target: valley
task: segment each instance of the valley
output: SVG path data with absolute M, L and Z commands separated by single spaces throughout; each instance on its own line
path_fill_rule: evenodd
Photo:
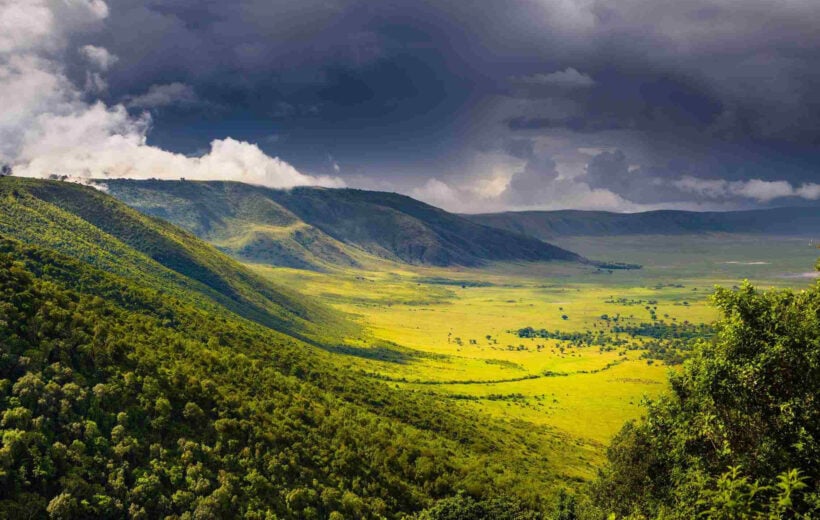
M 708 327 L 718 316 L 709 299 L 716 285 L 731 287 L 746 278 L 763 287 L 806 287 L 812 279 L 803 275 L 815 260 L 816 248 L 803 238 L 736 235 L 682 236 L 671 237 L 565 238 L 558 244 L 587 256 L 641 264 L 643 269 L 609 271 L 566 263 L 497 263 L 479 268 L 451 268 L 398 265 L 374 259 L 358 269 L 340 269 L 323 273 L 253 264 L 248 265 L 258 274 L 300 290 L 327 303 L 362 325 L 366 335 L 347 340 L 356 360 L 349 366 L 366 376 L 390 383 L 401 390 L 435 397 L 517 426 L 524 431 L 540 428 L 549 434 L 538 450 L 558 473 L 568 479 L 590 480 L 603 457 L 606 445 L 626 421 L 640 416 L 642 399 L 656 397 L 667 390 L 667 371 L 677 369 L 686 352 L 669 346 L 672 327 Z M 518 331 L 527 327 L 549 330 L 551 337 L 522 337 Z M 642 324 L 658 324 L 657 330 L 634 330 Z M 692 336 L 709 335 L 698 328 Z M 572 339 L 556 339 L 555 331 Z M 646 347 L 658 342 L 654 352 Z M 382 347 L 372 348 L 373 339 Z
M 0 520 L 820 520 L 820 67 L 820 1 L 693 2 L 524 0 L 508 1 L 236 0 L 0 0 Z
M 402 518 L 463 495 L 523 511 L 554 512 L 569 495 L 581 501 L 611 462 L 608 452 L 630 420 L 641 418 L 672 394 L 669 375 L 685 372 L 683 362 L 710 344 L 720 312 L 710 299 L 717 285 L 734 289 L 746 278 L 763 288 L 802 289 L 812 286 L 816 246 L 806 237 L 728 233 L 687 235 L 563 236 L 550 243 L 483 226 L 408 198 L 353 190 L 275 191 L 227 183 L 127 181 L 130 206 L 103 190 L 62 181 L 0 178 L 0 382 L 3 434 L 0 513 L 15 517 L 56 507 L 91 516 L 183 517 L 190 510 L 203 517 Z M 379 211 L 388 222 L 367 223 L 371 211 Z M 338 213 L 356 215 L 335 226 Z
M 626 421 L 640 417 L 645 399 L 656 398 L 668 390 L 668 371 L 679 369 L 694 341 L 708 337 L 718 313 L 709 300 L 716 286 L 734 287 L 745 278 L 762 287 L 802 287 L 811 284 L 817 249 L 811 239 L 817 212 L 794 209 L 729 213 L 655 212 L 627 215 L 592 212 L 531 212 L 488 215 L 453 215 L 406 197 L 378 192 L 316 189 L 274 190 L 235 183 L 113 180 L 105 183 L 106 190 L 138 210 L 173 222 L 215 245 L 273 284 L 291 289 L 335 310 L 357 328 L 325 327 L 317 345 L 332 353 L 337 364 L 359 377 L 386 384 L 401 392 L 435 399 L 480 421 L 499 421 L 519 436 L 530 436 L 529 447 L 556 486 L 591 480 L 604 459 L 606 447 Z M 608 264 L 637 266 L 641 269 L 608 269 Z

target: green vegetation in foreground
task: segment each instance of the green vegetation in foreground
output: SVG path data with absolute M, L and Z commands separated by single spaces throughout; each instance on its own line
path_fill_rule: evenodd
M 818 511 L 817 409 L 820 290 L 758 292 L 746 286 L 718 292 L 715 300 L 724 316 L 715 326 L 713 339 L 673 346 L 676 354 L 691 356 L 671 377 L 671 392 L 664 392 L 667 369 L 653 356 L 652 342 L 689 342 L 716 317 L 704 298 L 713 280 L 692 275 L 664 277 L 654 265 L 643 271 L 609 273 L 576 264 L 499 265 L 461 271 L 382 264 L 382 270 L 322 273 L 242 266 L 175 227 L 140 214 L 89 188 L 9 178 L 0 185 L 0 517 L 107 518 L 398 518 L 411 513 L 421 519 L 506 518 L 687 518 L 814 517 Z M 296 284 L 336 309 L 285 288 Z M 626 419 L 635 419 L 618 434 L 604 460 L 605 447 Z M 349 324 L 340 312 L 358 315 L 358 324 Z M 649 408 L 638 406 L 649 393 Z
M 646 416 L 626 424 L 607 451 L 607 460 L 592 485 L 577 495 L 559 494 L 551 518 L 570 519 L 680 519 L 703 518 L 715 520 L 758 519 L 814 519 L 820 515 L 820 369 L 820 282 L 803 291 L 782 290 L 758 291 L 747 282 L 737 289 L 718 289 L 712 300 L 722 313 L 713 339 L 700 341 L 681 372 L 670 372 L 671 393 L 646 403 Z M 443 500 L 416 517 L 421 520 L 542 518 L 534 512 L 521 509 L 515 502 L 481 501 L 459 496 Z
M 3 179 L 0 218 L 0 517 L 107 518 L 396 518 L 463 490 L 479 500 L 506 494 L 520 498 L 529 508 L 545 508 L 555 481 L 536 453 L 543 434 L 532 432 L 526 438 L 512 426 L 419 394 L 413 396 L 357 374 L 354 357 L 328 353 L 336 335 L 356 333 L 356 326 L 318 336 L 324 317 L 343 324 L 337 313 L 302 296 L 290 306 L 289 292 L 259 278 L 209 246 L 171 226 L 139 214 L 92 188 L 33 180 Z M 228 299 L 212 285 L 225 283 L 236 292 Z M 295 337 L 301 325 L 316 347 Z
M 649 403 L 645 419 L 625 426 L 608 451 L 609 460 L 594 488 L 593 501 L 603 511 L 636 518 L 817 518 L 820 513 L 820 374 L 820 284 L 797 293 L 788 290 L 760 292 L 747 283 L 738 290 L 719 289 L 713 299 L 723 315 L 714 341 L 701 344 L 682 372 L 671 377 L 672 393 Z
M 493 442 L 455 413 L 445 411 L 432 402 L 404 397 L 383 387 L 338 374 L 329 363 L 294 342 L 248 322 L 202 312 L 178 302 L 167 302 L 156 290 L 140 287 L 59 255 L 5 241 L 0 259 L 0 317 L 2 416 L 0 516 L 11 518 L 49 516 L 56 518 L 123 517 L 270 518 L 322 518 L 334 512 L 352 517 L 376 517 L 421 508 L 429 499 L 468 486 L 480 495 L 493 489 L 492 479 L 510 472 L 478 453 L 478 444 Z M 67 271 L 81 280 L 88 293 L 72 292 L 60 278 Z

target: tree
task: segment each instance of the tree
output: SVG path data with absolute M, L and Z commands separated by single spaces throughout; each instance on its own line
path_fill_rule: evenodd
M 820 480 L 820 306 L 820 283 L 805 291 L 759 291 L 746 282 L 736 290 L 719 289 L 712 299 L 723 315 L 713 340 L 700 342 L 681 373 L 671 376 L 671 394 L 648 404 L 646 419 L 626 426 L 613 442 L 608 454 L 609 461 L 595 487 L 596 497 L 606 510 L 625 515 L 638 513 L 651 518 L 663 514 L 673 518 L 687 518 L 706 513 L 715 504 L 716 490 L 739 478 L 739 473 L 720 481 L 720 477 L 736 467 L 743 468 L 744 486 L 755 485 L 771 489 L 798 470 L 808 488 L 790 494 L 790 512 L 815 517 L 820 511 L 818 484 Z
M 415 520 L 537 520 L 543 518 L 539 513 L 527 509 L 514 499 L 506 497 L 500 497 L 479 501 L 460 493 L 456 496 L 440 500 L 432 507 L 421 512 L 414 517 Z M 569 520 L 574 517 L 565 517 Z

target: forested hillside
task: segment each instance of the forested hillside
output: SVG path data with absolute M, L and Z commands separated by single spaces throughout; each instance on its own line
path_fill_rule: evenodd
M 295 268 L 324 269 L 329 266 L 356 266 L 358 249 L 349 247 L 302 220 L 270 197 L 271 190 L 238 183 L 209 182 L 131 181 L 106 181 L 109 193 L 144 213 L 158 217 L 175 224 L 214 244 L 222 250 L 241 260 Z
M 0 518 L 402 518 L 409 514 L 424 520 L 575 518 L 785 518 L 812 519 L 820 514 L 820 407 L 820 284 L 803 291 L 758 291 L 747 284 L 715 293 L 714 302 L 722 313 L 713 338 L 700 341 L 681 370 L 670 375 L 671 393 L 647 404 L 645 418 L 627 424 L 613 442 L 597 480 L 587 488 L 583 482 L 562 480 L 538 446 L 572 439 L 552 436 L 532 425 L 485 416 L 456 401 L 399 388 L 360 370 L 336 348 L 346 335 L 360 330 L 343 316 L 298 293 L 262 279 L 189 233 L 135 211 L 93 188 L 55 182 L 5 178 L 0 185 Z
M 525 498 L 533 507 L 543 507 L 549 490 L 531 487 L 532 480 L 547 481 L 542 467 L 502 424 L 477 420 L 458 407 L 445 406 L 428 397 L 405 394 L 346 369 L 343 359 L 291 336 L 290 329 L 306 323 L 307 336 L 316 337 L 309 324 L 322 317 L 323 308 L 279 306 L 281 316 L 273 313 L 275 290 L 240 270 L 207 281 L 239 287 L 236 297 L 221 301 L 204 282 L 186 275 L 186 264 L 213 268 L 193 271 L 198 277 L 234 263 L 196 239 L 150 219 L 145 229 L 109 220 L 130 215 L 128 208 L 91 188 L 40 181 L 3 179 L 0 249 L 0 517 L 105 518 L 392 518 L 430 506 L 434 500 L 464 490 L 477 497 L 508 494 Z M 186 263 L 174 263 L 155 251 L 175 271 L 128 244 L 150 251 L 150 243 L 175 236 L 185 244 Z M 308 318 L 290 315 L 304 310 Z
M 327 265 L 356 266 L 357 252 L 413 264 L 477 266 L 492 261 L 581 261 L 578 255 L 532 238 L 484 226 L 402 195 L 349 189 L 299 188 L 280 190 L 229 182 L 155 181 L 111 180 L 104 183 L 111 194 L 142 212 L 163 218 L 192 232 L 244 261 L 313 269 Z
M 61 252 L 100 268 L 137 282 L 157 287 L 178 298 L 210 309 L 224 307 L 244 317 L 293 334 L 318 333 L 315 324 L 342 323 L 335 315 L 326 308 L 285 287 L 261 280 L 240 264 L 188 233 L 164 221 L 146 216 L 92 188 L 69 183 L 8 177 L 0 179 L 0 232 L 29 244 L 35 244 Z

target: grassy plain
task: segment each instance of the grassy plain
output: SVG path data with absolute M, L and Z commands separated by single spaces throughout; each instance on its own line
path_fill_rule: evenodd
M 710 324 L 717 316 L 707 301 L 714 285 L 733 286 L 745 277 L 762 286 L 806 286 L 818 250 L 805 239 L 737 236 L 568 238 L 557 244 L 591 258 L 643 264 L 642 270 L 611 271 L 563 263 L 495 264 L 478 269 L 410 267 L 370 259 L 361 269 L 336 270 L 322 273 L 254 265 L 255 271 L 311 295 L 318 297 L 362 323 L 364 332 L 339 346 L 340 353 L 350 354 L 340 366 L 386 381 L 408 391 L 426 393 L 475 410 L 476 416 L 503 421 L 524 438 L 533 430 L 542 433 L 532 453 L 547 460 L 560 477 L 581 481 L 592 476 L 607 444 L 625 421 L 639 416 L 641 399 L 665 392 L 667 372 L 675 367 L 645 356 L 651 337 L 623 331 L 646 323 L 667 327 Z M 520 337 L 518 330 L 527 327 L 562 333 L 565 337 Z

